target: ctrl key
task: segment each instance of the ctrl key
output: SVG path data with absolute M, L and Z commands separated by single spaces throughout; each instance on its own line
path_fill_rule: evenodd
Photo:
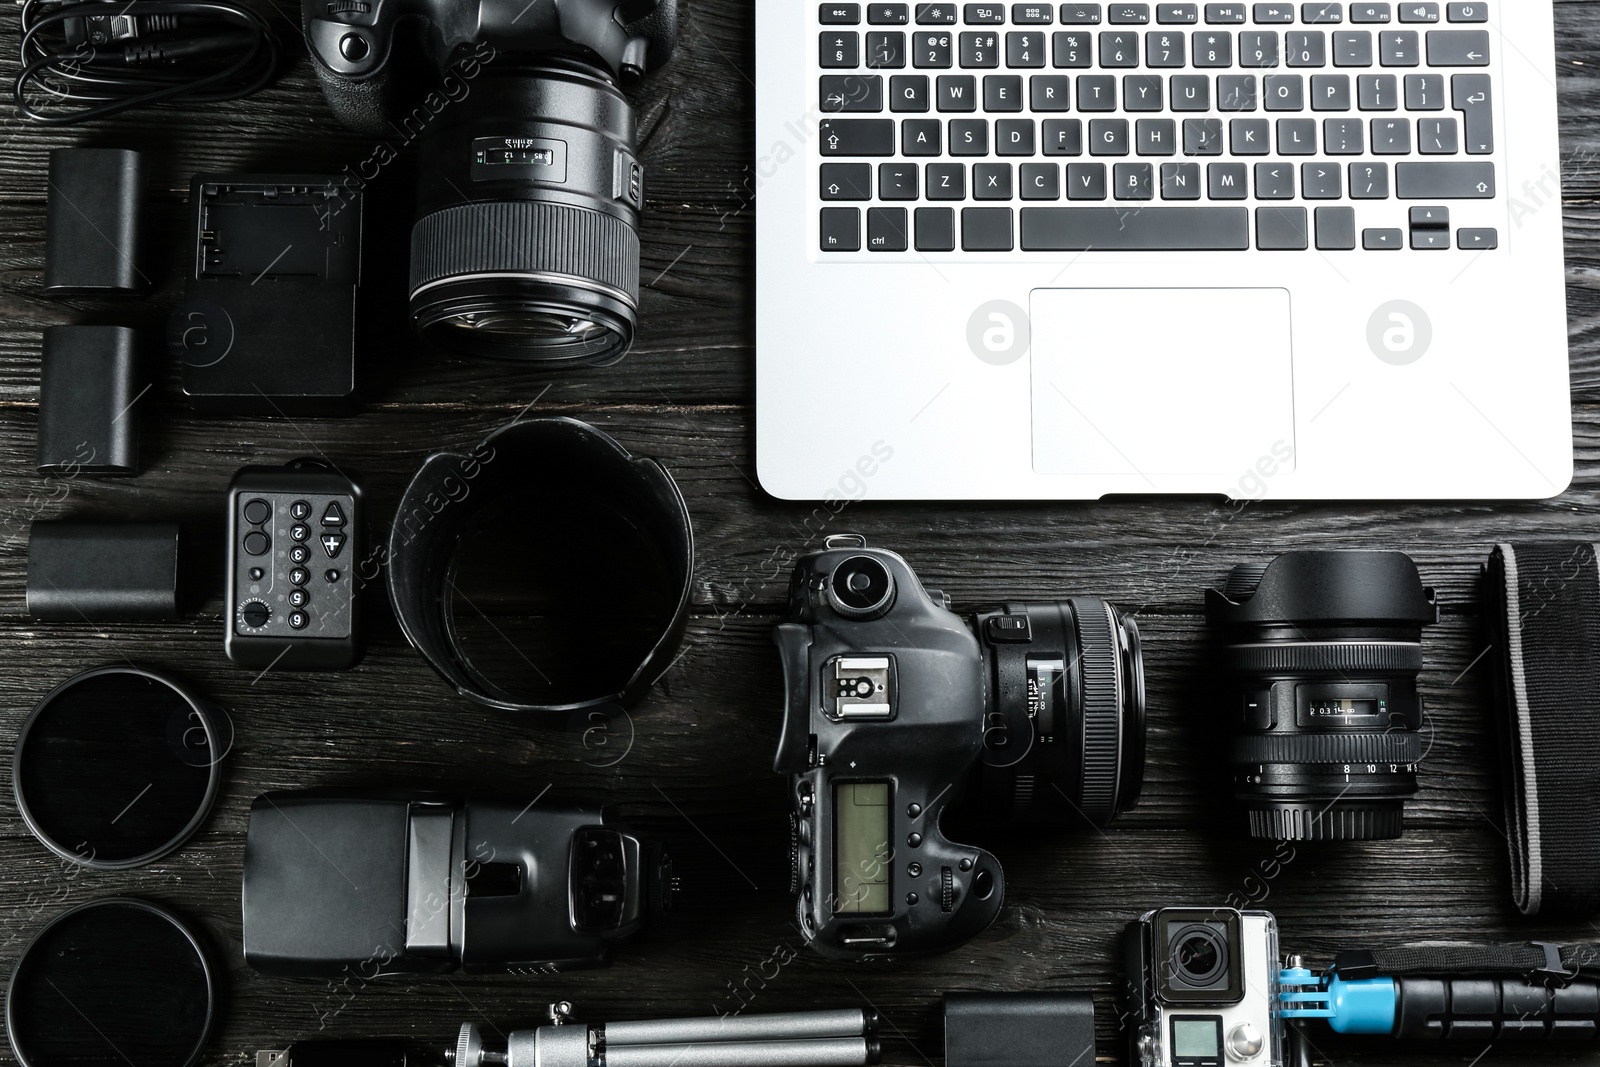
M 820 249 L 825 252 L 855 252 L 861 249 L 861 225 L 859 208 L 821 208 Z

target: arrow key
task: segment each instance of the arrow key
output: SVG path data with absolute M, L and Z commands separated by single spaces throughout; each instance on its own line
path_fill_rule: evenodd
M 1367 250 L 1374 250 L 1397 249 L 1403 247 L 1403 235 L 1400 229 L 1386 229 L 1368 228 L 1363 231 L 1363 248 Z
M 1490 33 L 1486 30 L 1431 30 L 1426 33 L 1429 65 L 1437 67 L 1475 67 L 1490 65 Z
M 863 201 L 871 199 L 872 187 L 872 165 L 868 163 L 823 163 L 820 169 L 820 195 L 822 200 L 849 201 Z
M 1495 228 L 1462 228 L 1457 231 L 1458 247 L 1462 249 L 1481 250 L 1491 250 L 1498 247 L 1498 236 Z
M 1438 206 L 1412 206 L 1409 212 L 1409 220 L 1411 229 L 1449 229 L 1449 212 L 1447 208 Z

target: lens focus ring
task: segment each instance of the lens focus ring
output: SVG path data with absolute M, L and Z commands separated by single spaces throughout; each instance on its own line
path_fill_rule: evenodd
M 1423 744 L 1420 734 L 1406 732 L 1348 733 L 1249 735 L 1236 738 L 1231 749 L 1234 762 L 1244 764 L 1314 764 L 1381 763 L 1412 764 L 1421 760 Z
M 552 202 L 525 200 L 454 205 L 421 217 L 413 229 L 411 247 L 411 293 L 440 280 L 485 274 L 538 274 L 571 278 L 576 285 L 608 289 L 631 306 L 638 306 L 640 246 L 637 230 L 625 220 L 605 213 Z
M 1066 601 L 1071 607 L 1078 639 L 1082 692 L 1083 754 L 1081 796 L 1084 816 L 1097 826 L 1106 825 L 1117 813 L 1121 692 L 1117 642 L 1114 634 L 1110 606 L 1097 598 L 1073 598 Z
M 1399 642 L 1296 642 L 1232 645 L 1227 650 L 1227 665 L 1234 671 L 1262 674 L 1283 674 L 1313 672 L 1337 672 L 1343 674 L 1362 674 L 1390 672 L 1415 673 L 1423 669 L 1421 643 Z

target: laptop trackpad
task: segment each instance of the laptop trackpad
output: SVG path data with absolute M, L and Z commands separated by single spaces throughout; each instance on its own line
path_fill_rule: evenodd
M 1031 293 L 1033 467 L 1040 474 L 1167 475 L 1236 475 L 1294 444 L 1290 304 L 1287 289 L 1038 289 Z

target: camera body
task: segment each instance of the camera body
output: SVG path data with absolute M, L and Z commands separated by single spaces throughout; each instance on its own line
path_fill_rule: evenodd
M 263 794 L 251 806 L 242 889 L 244 958 L 259 971 L 290 976 L 346 975 L 366 979 L 400 974 L 466 972 L 547 973 L 606 964 L 613 945 L 640 931 L 650 910 L 662 910 L 673 887 L 669 862 L 593 806 L 455 799 L 441 794 L 304 790 Z
M 1129 1008 L 1133 1019 L 1131 1060 L 1145 1067 L 1282 1067 L 1285 1061 L 1285 1028 L 1276 1010 L 1280 962 L 1277 923 L 1271 912 L 1215 908 L 1166 908 L 1146 913 L 1128 927 L 1126 941 Z
M 384 139 L 385 160 L 394 156 L 393 139 L 418 140 L 421 159 L 417 219 L 411 231 L 409 300 L 412 328 L 439 346 L 484 358 L 600 366 L 622 359 L 634 340 L 640 296 L 638 220 L 644 201 L 644 168 L 639 159 L 634 108 L 623 90 L 668 60 L 675 44 L 678 0 L 302 0 L 303 28 L 325 96 L 339 119 L 352 129 Z M 420 63 L 401 58 L 402 28 L 420 28 Z
M 797 562 L 791 586 L 789 621 L 775 628 L 785 674 L 786 710 L 774 770 L 791 776 L 793 880 L 802 933 L 820 953 L 837 958 L 897 957 L 943 951 L 976 936 L 997 918 L 1006 892 L 1002 866 L 988 850 L 948 839 L 940 821 L 967 794 L 975 796 L 985 813 L 1016 821 L 1086 821 L 1101 826 L 1137 798 L 1143 762 L 1143 696 L 1136 628 L 1106 602 L 1091 597 L 1007 607 L 978 615 L 970 628 L 939 592 L 926 590 L 902 558 L 844 534 Z
M 395 48 L 398 27 L 405 22 L 421 23 L 420 58 L 439 75 L 468 55 L 482 63 L 516 63 L 518 57 L 566 57 L 585 62 L 617 81 L 631 81 L 669 59 L 676 38 L 677 0 L 312 0 L 302 0 L 302 24 L 318 78 L 331 108 L 343 124 L 361 133 L 393 136 L 390 125 L 406 107 L 403 85 L 422 81 Z

